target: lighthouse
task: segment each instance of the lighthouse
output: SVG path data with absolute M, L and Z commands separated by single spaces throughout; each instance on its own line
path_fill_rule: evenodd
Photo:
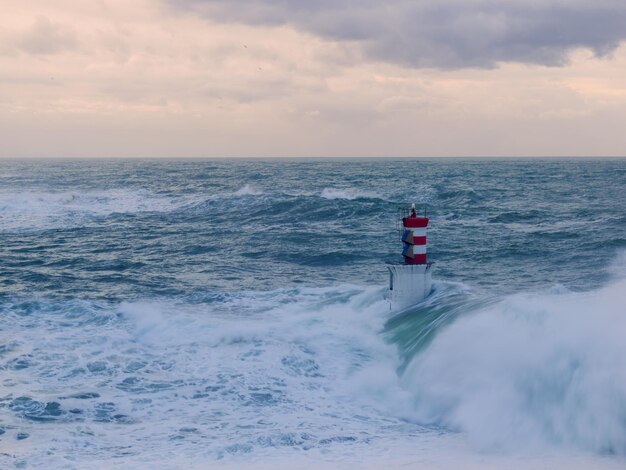
M 402 254 L 403 258 L 402 262 L 389 265 L 390 279 L 390 299 L 392 308 L 401 309 L 418 303 L 425 299 L 430 293 L 432 288 L 432 263 L 427 261 L 427 228 L 429 220 L 424 211 L 424 216 L 418 216 L 415 209 L 415 203 L 410 209 L 401 211 L 401 240 L 403 244 Z

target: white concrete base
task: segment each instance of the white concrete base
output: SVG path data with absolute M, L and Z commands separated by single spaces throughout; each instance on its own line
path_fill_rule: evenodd
M 422 301 L 430 294 L 432 287 L 432 262 L 425 264 L 396 264 L 388 266 L 390 274 L 390 301 L 393 309 L 402 309 L 418 303 Z

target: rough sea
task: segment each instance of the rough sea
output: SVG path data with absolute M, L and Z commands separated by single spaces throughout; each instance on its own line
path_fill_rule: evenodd
M 626 159 L 214 160 L 0 160 L 0 468 L 52 469 L 357 468 L 509 469 L 626 468 Z M 400 312 L 389 310 L 387 263 L 399 261 L 401 249 L 397 228 L 398 207 L 412 202 L 428 205 L 428 259 L 434 262 L 434 293 L 423 303 Z

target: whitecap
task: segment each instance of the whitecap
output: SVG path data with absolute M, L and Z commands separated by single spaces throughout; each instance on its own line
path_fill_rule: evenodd
M 171 197 L 158 195 L 146 190 L 107 189 L 109 190 L 79 191 L 47 191 L 0 192 L 0 227 L 4 230 L 41 229 L 81 225 L 96 217 L 102 217 L 114 214 L 129 214 L 145 212 L 168 212 L 179 208 L 191 202 L 193 198 L 185 197 Z
M 262 195 L 263 191 L 249 184 L 246 184 L 241 188 L 233 193 L 233 195 L 238 196 L 255 196 Z
M 353 200 L 358 199 L 382 199 L 382 197 L 377 193 L 370 191 L 366 191 L 349 188 L 339 189 L 341 188 L 324 188 L 320 195 L 323 198 L 332 200 L 337 199 Z

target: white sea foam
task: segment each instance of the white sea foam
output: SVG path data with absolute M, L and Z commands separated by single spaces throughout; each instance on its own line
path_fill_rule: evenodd
M 393 202 L 404 205 L 409 201 L 419 204 L 429 203 L 435 196 L 436 192 L 431 186 L 420 183 L 415 183 L 408 192 L 405 188 L 397 188 L 390 192 L 385 194 L 375 191 L 356 188 L 339 188 L 327 187 L 323 189 L 319 195 L 323 198 L 330 200 L 341 199 L 345 200 L 368 199 L 377 199 L 389 202 Z
M 421 422 L 436 423 L 467 432 L 474 443 L 484 449 L 519 449 L 559 447 L 593 452 L 626 454 L 626 342 L 623 335 L 626 330 L 626 281 L 622 281 L 589 293 L 569 293 L 521 294 L 510 297 L 476 314 L 462 318 L 440 333 L 429 347 L 413 359 L 403 378 L 404 386 L 415 394 L 414 418 Z
M 26 420 L 18 422 L 8 408 L 0 409 L 0 415 L 17 430 L 31 434 L 33 447 L 22 445 L 10 451 L 30 464 L 59 466 L 65 459 L 97 466 L 112 459 L 122 466 L 176 468 L 159 466 L 171 459 L 172 448 L 180 449 L 186 457 L 181 465 L 217 466 L 217 461 L 239 461 L 244 468 L 264 455 L 284 455 L 310 451 L 325 453 L 337 448 L 354 457 L 374 442 L 391 442 L 393 435 L 403 434 L 405 440 L 425 430 L 388 414 L 389 402 L 409 404 L 410 395 L 399 388 L 394 370 L 399 365 L 396 350 L 378 335 L 389 312 L 379 290 L 346 286 L 337 288 L 280 290 L 272 293 L 244 293 L 213 306 L 154 301 L 123 303 L 112 313 L 95 306 L 82 315 L 47 310 L 44 303 L 25 329 L 23 325 L 10 326 L 22 332 L 18 345 L 2 360 L 9 361 L 28 355 L 28 369 L 7 371 L 4 382 L 11 399 L 24 395 L 40 403 L 59 402 L 66 413 L 61 422 L 46 426 Z M 66 397 L 95 390 L 101 396 L 90 401 Z M 66 411 L 73 407 L 81 410 L 76 423 Z M 54 438 L 55 456 L 44 452 Z M 113 410 L 104 417 L 98 407 Z M 103 318 L 97 321 L 89 320 L 92 314 Z
M 105 216 L 116 213 L 162 212 L 170 211 L 189 203 L 190 198 L 174 198 L 157 195 L 145 190 L 111 189 L 96 191 L 36 192 L 32 191 L 20 192 L 0 192 L 0 226 L 3 230 L 52 228 L 57 227 L 79 225 L 88 221 L 92 218 Z
M 241 188 L 233 193 L 233 195 L 238 196 L 253 196 L 262 195 L 263 191 L 249 184 L 246 184 Z
M 622 250 L 617 253 L 614 259 L 612 264 L 609 266 L 608 270 L 614 280 L 618 281 L 621 279 L 626 279 L 626 250 Z
M 371 199 L 382 199 L 382 196 L 376 192 L 360 190 L 352 188 L 324 188 L 321 193 L 321 197 L 327 199 L 333 200 L 334 199 L 339 199 L 352 200 L 364 198 Z
M 77 409 L 82 413 L 53 424 L 19 420 L 6 408 L 0 408 L 0 416 L 7 427 L 6 440 L 0 440 L 0 462 L 57 468 L 70 462 L 78 467 L 111 468 L 354 468 L 406 467 L 442 468 L 618 468 L 622 460 L 600 458 L 580 451 L 603 449 L 589 443 L 611 443 L 620 451 L 620 422 L 624 349 L 620 339 L 623 323 L 615 307 L 623 300 L 621 284 L 588 294 L 556 293 L 515 297 L 444 329 L 432 345 L 413 362 L 400 382 L 396 372 L 400 362 L 395 346 L 384 342 L 379 333 L 390 312 L 379 290 L 351 286 L 239 293 L 213 304 L 184 304 L 171 301 L 126 302 L 116 307 L 79 302 L 48 310 L 44 302 L 33 315 L 8 318 L 3 324 L 6 334 L 17 339 L 2 359 L 28 358 L 29 368 L 3 370 L 5 403 L 23 395 L 42 403 L 58 401 L 64 410 Z M 568 454 L 534 453 L 520 459 L 501 453 L 477 454 L 469 443 L 477 442 L 485 449 L 526 448 L 536 437 L 551 445 L 571 444 Z M 561 400 L 557 392 L 564 383 L 575 388 Z M 98 392 L 99 398 L 77 399 L 76 393 Z M 14 441 L 17 431 L 31 434 L 25 441 Z M 452 426 L 465 432 L 452 434 L 437 426 Z M 429 429 L 419 425 L 428 420 L 438 425 Z M 576 371 L 567 369 L 578 360 Z

